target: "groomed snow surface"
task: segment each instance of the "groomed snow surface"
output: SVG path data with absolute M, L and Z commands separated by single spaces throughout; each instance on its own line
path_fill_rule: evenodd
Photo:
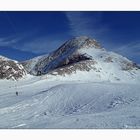
M 66 80 L 47 79 L 47 77 L 43 76 L 41 77 L 29 76 L 24 79 L 18 81 L 4 80 L 0 80 L 0 128 L 140 128 L 140 83 L 124 82 L 118 82 L 100 81 L 96 82 L 96 81 Z M 17 97 L 16 92 L 19 92 Z

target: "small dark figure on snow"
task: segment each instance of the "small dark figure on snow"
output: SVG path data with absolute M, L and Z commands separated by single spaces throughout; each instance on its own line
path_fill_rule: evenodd
M 16 92 L 17 97 L 18 96 L 18 92 Z
M 44 115 L 47 115 L 46 111 L 45 113 L 44 111 Z

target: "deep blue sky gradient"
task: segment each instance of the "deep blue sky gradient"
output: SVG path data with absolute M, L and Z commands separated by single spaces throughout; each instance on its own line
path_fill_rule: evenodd
M 93 38 L 100 42 L 101 45 L 108 50 L 114 51 L 125 56 L 130 59 L 140 64 L 140 12 L 80 12 L 7 12 L 1 11 L 0 14 L 0 54 L 8 57 L 14 59 L 21 61 L 43 54 L 51 52 L 57 48 L 67 40 L 73 37 L 78 36 L 88 36 Z

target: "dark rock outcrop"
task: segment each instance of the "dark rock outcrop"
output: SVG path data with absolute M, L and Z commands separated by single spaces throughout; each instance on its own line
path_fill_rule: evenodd
M 4 57 L 0 56 L 0 79 L 8 79 L 17 80 L 23 77 L 27 74 L 26 71 L 23 66 L 16 61 L 12 60 L 9 59 Z

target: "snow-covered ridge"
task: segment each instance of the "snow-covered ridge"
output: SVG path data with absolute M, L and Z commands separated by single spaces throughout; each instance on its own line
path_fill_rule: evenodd
M 53 70 L 58 67 L 61 67 L 63 64 L 68 63 L 69 60 L 72 59 L 79 59 L 78 56 L 82 56 L 85 57 L 85 54 L 78 54 L 78 50 L 82 49 L 83 48 L 91 48 L 89 47 L 96 48 L 101 48 L 99 44 L 93 39 L 91 39 L 87 37 L 77 37 L 67 41 L 55 51 L 46 56 L 39 57 L 39 60 L 38 57 L 35 58 L 25 62 L 23 62 L 23 64 L 28 72 L 29 72 L 34 75 L 38 75 L 38 72 L 42 73 L 40 74 L 45 74 L 52 70 Z M 28 68 L 29 62 L 32 67 Z M 32 64 L 30 63 L 33 62 Z
M 110 52 L 101 47 L 99 43 L 95 40 L 84 36 L 85 37 L 77 37 L 67 41 L 55 51 L 45 56 L 41 56 L 30 60 L 22 63 L 24 63 L 25 70 L 26 69 L 30 74 L 37 75 L 41 75 L 48 74 L 44 77 L 51 77 L 56 79 L 58 76 L 58 79 L 85 80 L 94 81 L 98 80 L 99 81 L 135 81 L 140 80 L 140 68 L 139 66 L 128 59 L 120 55 L 113 52 Z M 80 76 L 83 75 L 85 76 Z
M 0 56 L 0 79 L 9 79 L 16 80 L 24 77 L 27 73 L 23 66 L 16 61 L 10 59 L 2 56 Z
M 0 60 L 11 60 L 9 58 L 5 57 L 0 55 Z

